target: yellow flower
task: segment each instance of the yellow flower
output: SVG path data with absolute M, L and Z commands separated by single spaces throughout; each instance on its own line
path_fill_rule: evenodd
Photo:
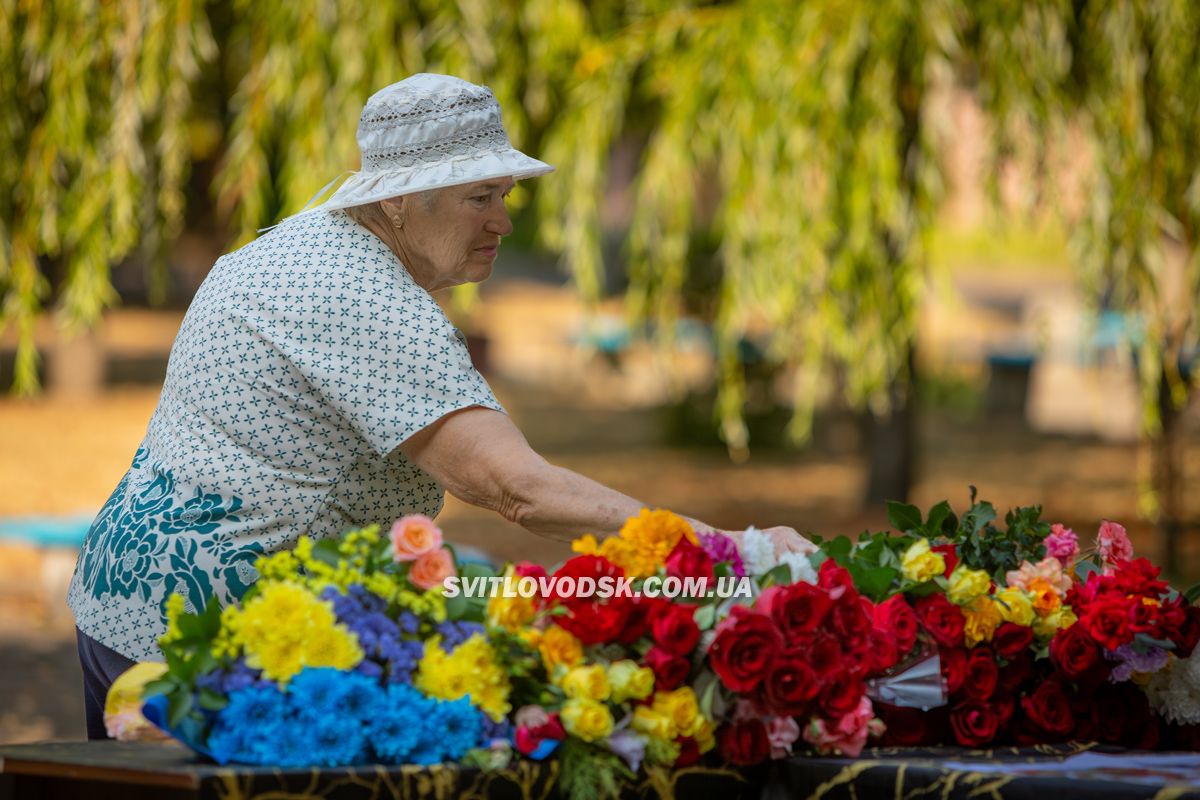
M 654 672 L 648 667 L 640 667 L 633 660 L 623 659 L 611 664 L 608 671 L 608 676 L 612 689 L 612 701 L 619 703 L 631 699 L 640 700 L 649 696 L 653 690 L 654 680 Z
M 999 607 L 990 596 L 984 596 L 976 599 L 970 606 L 962 608 L 965 619 L 964 631 L 965 643 L 969 648 L 982 641 L 990 641 L 996 628 L 1004 621 Z
M 954 604 L 962 606 L 971 604 L 975 599 L 986 594 L 990 591 L 991 579 L 987 572 L 968 568 L 963 564 L 959 564 L 950 575 L 947 597 Z
M 674 729 L 679 735 L 692 737 L 698 733 L 705 719 L 700 711 L 697 699 L 691 687 L 684 686 L 673 691 L 655 693 L 652 706 L 654 711 L 670 719 Z
M 567 732 L 587 742 L 593 742 L 611 735 L 614 723 L 610 710 L 602 703 L 587 699 L 571 698 L 564 703 L 560 712 L 560 717 Z
M 685 537 L 693 544 L 698 544 L 698 539 L 690 524 L 681 517 L 667 510 L 651 510 L 643 508 L 638 516 L 628 518 L 617 536 L 608 538 L 598 544 L 594 536 L 589 534 L 575 540 L 571 546 L 574 552 L 586 555 L 601 555 L 622 568 L 631 577 L 646 577 L 656 572 L 679 541 Z
M 564 629 L 556 625 L 551 625 L 543 634 L 538 645 L 538 649 L 547 673 L 553 678 L 557 667 L 562 666 L 570 668 L 583 662 L 583 650 L 582 645 L 576 637 Z
M 1046 580 L 1041 578 L 1034 578 L 1028 582 L 1028 591 L 1030 595 L 1034 611 L 1040 616 L 1046 616 L 1061 608 L 1062 601 L 1057 589 Z
M 918 583 L 927 581 L 944 573 L 945 565 L 943 555 L 931 551 L 929 541 L 923 538 L 913 543 L 906 551 L 902 558 L 902 572 L 905 578 Z
M 667 715 L 649 706 L 640 705 L 635 708 L 631 724 L 632 729 L 644 734 L 653 739 L 672 741 L 679 735 L 672 719 Z
M 1029 627 L 1033 622 L 1035 614 L 1029 597 L 1019 589 L 1010 587 L 996 594 L 995 598 L 998 602 L 1002 618 L 1006 621 Z
M 561 688 L 568 697 L 572 698 L 599 701 L 607 700 L 610 694 L 610 686 L 607 673 L 603 665 L 595 664 L 586 666 L 578 666 L 570 669 L 563 678 L 561 682 Z
M 1073 611 L 1067 606 L 1061 606 L 1060 608 L 1044 616 L 1039 616 L 1034 619 L 1032 627 L 1037 637 L 1050 638 L 1060 629 L 1068 628 L 1076 622 L 1077 618 Z
M 646 762 L 668 767 L 673 766 L 681 753 L 681 745 L 673 740 L 667 740 L 649 736 L 646 743 L 645 756 Z
M 480 634 L 474 634 L 448 654 L 441 648 L 440 637 L 434 637 L 427 642 L 413 685 L 432 697 L 454 701 L 468 695 L 472 702 L 494 720 L 499 722 L 511 709 L 509 698 L 511 687 L 507 673 L 501 667 L 490 644 Z
M 527 626 L 534 618 L 536 614 L 536 607 L 532 597 L 524 597 L 519 595 L 512 597 L 506 597 L 502 594 L 498 594 L 491 597 L 488 602 L 487 609 L 488 621 L 490 625 L 512 632 L 516 632 Z M 514 574 L 511 567 L 506 572 L 504 577 L 512 577 Z
M 266 584 L 262 592 L 246 603 L 237 620 L 234 643 L 244 648 L 248 666 L 262 669 L 267 678 L 285 683 L 305 666 L 351 669 L 361 662 L 363 654 L 355 636 L 343 625 L 337 624 L 331 604 L 318 598 L 304 586 L 289 582 Z
M 159 644 L 167 644 L 182 637 L 178 627 L 178 618 L 185 613 L 185 598 L 177 592 L 172 592 L 166 601 L 166 612 L 167 630 L 159 640 Z
M 712 719 L 704 718 L 700 728 L 695 735 L 695 739 L 700 753 L 703 754 L 712 750 L 716 746 L 715 737 L 716 723 Z
M 224 657 L 237 658 L 241 653 L 240 637 L 238 633 L 241 611 L 237 606 L 228 606 L 222 610 L 220 630 L 214 640 L 211 650 L 213 657 L 219 659 Z

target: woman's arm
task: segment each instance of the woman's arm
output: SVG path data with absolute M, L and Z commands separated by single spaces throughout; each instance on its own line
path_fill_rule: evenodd
M 471 407 L 447 415 L 410 437 L 399 448 L 407 458 L 466 503 L 493 510 L 534 533 L 566 541 L 586 532 L 601 536 L 616 533 L 627 518 L 639 513 L 643 503 L 569 470 L 552 465 L 531 449 L 525 438 L 504 413 L 480 407 Z
M 587 532 L 601 536 L 615 534 L 628 517 L 637 515 L 645 504 L 571 471 L 551 464 L 531 449 L 526 440 L 505 413 L 477 406 L 450 413 L 410 437 L 399 448 L 407 458 L 464 502 L 493 511 L 537 534 L 566 541 Z M 777 552 L 811 552 L 813 545 L 790 528 L 778 527 L 765 530 Z M 718 530 L 688 517 L 696 531 Z M 737 539 L 742 532 L 721 531 Z

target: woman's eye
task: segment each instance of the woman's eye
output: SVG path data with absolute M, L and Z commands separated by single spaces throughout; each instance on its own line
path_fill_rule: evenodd
M 487 202 L 490 198 L 486 194 L 481 196 L 476 196 L 472 199 L 478 202 Z

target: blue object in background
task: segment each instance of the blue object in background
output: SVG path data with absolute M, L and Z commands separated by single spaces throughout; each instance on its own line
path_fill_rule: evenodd
M 42 546 L 53 546 L 79 548 L 82 544 L 94 518 L 94 515 L 67 517 L 40 517 L 36 516 L 4 518 L 0 520 L 0 541 L 22 541 Z

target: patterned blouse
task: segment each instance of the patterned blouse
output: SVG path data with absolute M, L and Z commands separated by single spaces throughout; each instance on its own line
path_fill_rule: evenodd
M 132 660 L 157 660 L 156 640 L 165 630 L 165 603 L 171 592 L 183 595 L 188 610 L 201 610 L 212 595 L 223 604 L 235 602 L 258 577 L 253 564 L 260 555 L 293 546 L 299 536 L 326 537 L 365 523 L 387 523 L 410 512 L 435 516 L 443 503 L 443 488 L 396 450 L 411 435 L 452 411 L 474 405 L 503 410 L 470 360 L 462 336 L 383 242 L 338 210 L 299 216 L 218 261 L 192 301 L 173 346 L 160 399 L 130 468 L 91 525 L 67 597 L 80 631 Z

